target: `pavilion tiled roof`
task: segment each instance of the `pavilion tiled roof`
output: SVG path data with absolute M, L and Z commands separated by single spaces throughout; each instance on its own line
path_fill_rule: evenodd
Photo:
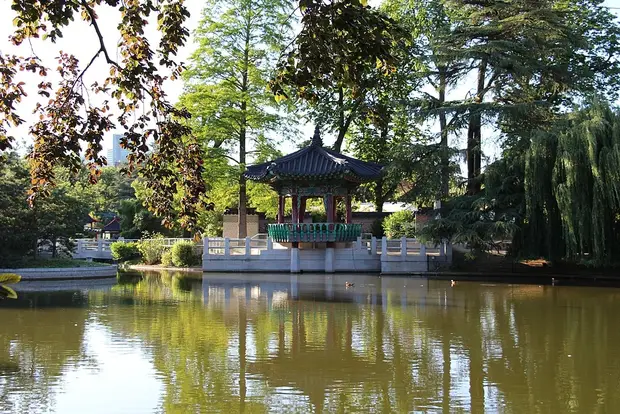
M 246 178 L 255 181 L 272 183 L 277 181 L 296 180 L 318 180 L 341 179 L 358 183 L 373 181 L 380 177 L 384 167 L 376 163 L 362 161 L 323 147 L 319 132 L 317 127 L 311 145 L 296 152 L 266 163 L 249 166 L 244 174 Z

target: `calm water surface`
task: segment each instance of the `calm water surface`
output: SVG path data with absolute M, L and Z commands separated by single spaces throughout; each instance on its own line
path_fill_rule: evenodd
M 50 282 L 46 285 L 17 284 L 20 300 L 0 304 L 0 413 L 163 413 L 242 412 L 393 412 L 620 413 L 620 289 L 606 288 L 459 283 L 409 278 L 339 275 L 218 275 L 192 276 L 175 273 L 131 275 L 81 286 L 66 282 Z M 345 288 L 346 280 L 356 283 L 353 288 Z

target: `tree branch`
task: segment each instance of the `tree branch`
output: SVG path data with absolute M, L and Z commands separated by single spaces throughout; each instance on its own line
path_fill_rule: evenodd
M 101 52 L 103 52 L 106 59 L 107 63 L 115 66 L 120 69 L 120 66 L 115 60 L 111 59 L 104 42 L 104 39 L 98 24 L 95 13 L 85 0 L 81 0 L 81 4 L 85 9 L 90 17 L 91 23 L 95 30 L 98 37 L 100 46 L 100 50 L 97 55 Z

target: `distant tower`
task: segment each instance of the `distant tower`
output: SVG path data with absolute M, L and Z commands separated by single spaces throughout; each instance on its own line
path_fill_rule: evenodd
M 112 145 L 112 149 L 108 150 L 107 155 L 108 165 L 115 166 L 126 163 L 129 152 L 127 149 L 121 148 L 120 141 L 123 136 L 122 134 L 113 134 Z

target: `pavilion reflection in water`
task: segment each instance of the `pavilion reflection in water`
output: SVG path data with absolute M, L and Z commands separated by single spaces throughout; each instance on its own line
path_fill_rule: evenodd
M 83 350 L 93 329 L 105 329 L 117 345 L 143 353 L 162 387 L 158 395 L 161 412 L 311 412 L 616 412 L 620 404 L 620 353 L 616 345 L 620 339 L 614 315 L 620 312 L 620 294 L 612 290 L 457 283 L 411 278 L 358 276 L 352 289 L 345 288 L 346 275 L 323 276 L 257 275 L 209 275 L 193 278 L 178 274 L 131 277 L 111 289 L 62 293 L 49 299 L 24 292 L 21 302 L 37 309 L 2 308 L 2 314 L 19 321 L 19 326 L 0 325 L 0 372 L 0 408 L 8 395 L 21 398 L 21 406 L 44 412 L 56 383 L 61 388 L 68 368 L 89 361 Z M 32 389 L 32 398 L 27 393 L 15 394 L 17 387 Z
M 451 382 L 450 355 L 453 351 L 447 340 L 443 349 L 444 363 L 435 367 L 437 372 L 444 370 L 438 383 L 444 390 L 437 393 L 411 383 L 409 390 L 396 382 L 400 364 L 410 357 L 410 351 L 394 350 L 394 338 L 385 338 L 388 305 L 404 310 L 411 306 L 442 308 L 464 306 L 458 297 L 452 297 L 444 282 L 424 279 L 383 278 L 356 275 L 354 288 L 346 288 L 347 275 L 320 276 L 316 275 L 290 276 L 289 281 L 282 281 L 282 276 L 240 275 L 236 281 L 231 274 L 222 279 L 212 275 L 204 277 L 202 283 L 204 304 L 208 306 L 210 300 L 226 307 L 236 302 L 245 304 L 239 307 L 239 323 L 240 397 L 247 394 L 246 378 L 261 378 L 271 387 L 283 390 L 296 390 L 306 397 L 317 412 L 334 409 L 329 399 L 347 392 L 362 393 L 366 383 L 379 387 L 374 392 L 383 403 L 376 411 L 391 412 L 406 409 L 395 400 L 394 392 L 403 392 L 409 396 L 400 396 L 401 400 L 419 399 L 437 406 L 450 407 Z M 264 299 L 268 311 L 282 312 L 278 322 L 277 338 L 274 342 L 268 358 L 254 358 L 247 350 L 248 319 L 260 299 Z M 325 318 L 326 329 L 323 337 L 318 340 L 307 324 L 307 320 L 316 318 L 317 312 Z M 364 338 L 359 326 L 360 318 L 369 318 L 374 338 Z M 400 372 L 401 381 L 415 374 Z M 360 398 L 361 394 L 351 396 L 354 400 Z M 361 309 L 366 304 L 371 308 Z M 415 396 L 416 389 L 421 395 Z

